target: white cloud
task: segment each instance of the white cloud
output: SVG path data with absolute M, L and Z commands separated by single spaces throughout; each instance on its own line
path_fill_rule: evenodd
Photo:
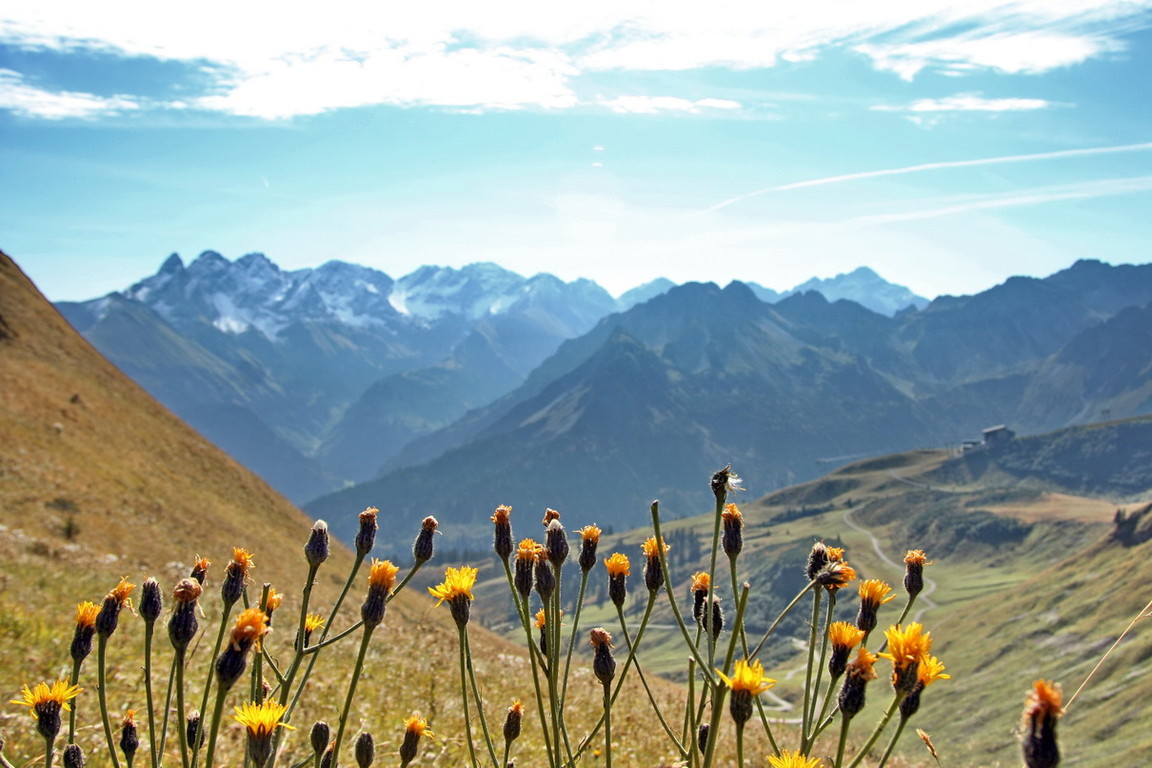
M 19 73 L 4 69 L 0 73 L 0 109 L 7 109 L 21 116 L 53 120 L 72 118 L 85 119 L 139 109 L 141 104 L 127 96 L 102 97 L 92 94 L 66 91 L 52 92 L 27 84 Z
M 714 98 L 695 100 L 666 96 L 623 96 L 610 99 L 602 99 L 600 103 L 618 113 L 653 114 L 664 112 L 683 112 L 697 114 L 704 110 L 736 110 L 741 108 L 741 103 L 734 101 Z
M 873 111 L 903 112 L 912 113 L 965 112 L 996 112 L 1029 111 L 1058 106 L 1056 103 L 1041 99 L 1031 98 L 985 98 L 977 94 L 959 94 L 959 95 L 937 99 L 921 99 L 904 106 L 877 105 L 872 107 Z
M 1031 75 L 1123 51 L 1123 35 L 1148 26 L 1152 0 L 852 0 L 822 0 L 786 5 L 726 0 L 708 4 L 653 3 L 648 0 L 594 0 L 566 5 L 519 0 L 365 4 L 359 0 L 330 0 L 321 6 L 215 0 L 177 6 L 144 0 L 55 0 L 7 0 L 0 9 L 0 44 L 67 53 L 80 52 L 184 62 L 204 70 L 214 81 L 208 91 L 186 101 L 200 108 L 268 118 L 282 118 L 368 104 L 429 105 L 465 109 L 565 109 L 583 104 L 580 76 L 597 72 L 679 71 L 714 67 L 743 70 L 811 60 L 835 48 L 859 52 L 876 68 L 909 79 L 927 70 L 958 76 L 979 70 Z M 727 101 L 671 97 L 699 108 L 731 109 Z

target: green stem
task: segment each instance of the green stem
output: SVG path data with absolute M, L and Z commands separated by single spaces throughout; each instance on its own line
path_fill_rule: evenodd
M 707 747 L 702 764 L 704 768 L 711 767 L 719 734 L 719 724 L 722 713 L 724 700 L 729 688 L 718 677 L 713 685 L 711 718 L 709 726 L 709 735 Z M 732 633 L 724 664 L 724 671 L 726 675 L 731 674 L 737 641 L 737 633 Z M 749 593 L 749 588 L 746 583 L 737 602 L 736 624 L 742 623 Z
M 119 768 L 120 764 L 113 740 L 111 725 L 108 713 L 106 691 L 106 652 L 108 635 L 98 634 L 98 700 L 109 753 L 111 757 L 114 768 Z
M 842 713 L 842 722 L 838 742 L 837 753 L 835 762 L 833 768 L 841 768 L 846 745 L 847 735 L 852 718 Z
M 75 727 L 77 712 L 77 705 L 75 699 L 71 704 L 69 715 L 69 719 L 68 744 L 75 743 Z M 70 682 L 74 685 L 78 684 L 82 660 L 74 660 Z
M 165 701 L 164 714 L 162 720 L 161 730 L 157 753 L 161 756 L 161 762 L 165 751 L 167 730 L 172 703 L 175 675 L 175 665 L 170 667 L 169 677 Z
M 159 764 L 158 745 L 156 734 L 155 709 L 153 700 L 152 677 L 152 642 L 154 630 L 154 623 L 150 621 L 145 624 L 145 634 L 144 643 L 145 659 L 144 663 L 145 671 L 145 678 L 146 700 L 148 710 L 149 730 L 149 743 L 152 768 L 158 768 Z
M 182 762 L 182 768 L 189 768 L 190 764 L 189 746 L 187 740 L 187 735 L 184 688 L 185 649 L 177 649 L 173 663 L 176 676 L 177 724 Z
M 217 686 L 216 699 L 209 731 L 209 736 L 205 760 L 205 768 L 213 768 L 214 762 L 216 744 L 225 701 L 229 689 L 222 686 Z
M 218 658 L 226 631 L 228 622 L 234 603 L 228 603 L 223 609 L 219 628 L 213 651 L 210 658 L 213 662 L 208 665 L 209 669 L 202 696 L 200 709 L 201 719 L 198 734 L 203 730 L 203 714 L 206 712 L 210 693 L 214 679 L 214 662 Z M 192 745 L 192 765 L 197 764 L 201 739 L 197 738 Z
M 714 523 L 709 568 L 709 587 L 705 602 L 704 623 L 706 627 L 711 627 L 711 613 L 715 588 L 715 574 L 719 548 L 723 509 L 727 496 L 726 488 L 716 498 L 714 514 Z M 716 640 L 711 631 L 706 631 L 709 652 L 708 669 L 712 669 L 715 661 Z M 733 595 L 734 601 L 738 592 L 734 590 Z
M 509 563 L 505 558 L 503 564 L 510 591 L 526 637 L 527 645 L 532 662 L 533 681 L 537 705 L 537 710 L 540 714 L 541 729 L 545 744 L 549 766 L 556 766 L 559 762 L 554 755 L 546 719 L 544 715 L 545 710 L 539 676 L 540 668 L 547 663 L 542 658 L 533 638 L 531 621 L 528 614 L 527 600 L 522 601 L 521 596 L 515 587 L 514 580 Z
M 750 658 L 757 657 L 764 644 L 774 631 L 785 616 L 796 606 L 806 593 L 817 585 L 816 581 L 812 580 L 802 589 L 776 618 L 751 653 Z
M 490 758 L 497 768 L 495 747 L 490 734 L 485 715 L 483 701 L 480 694 L 471 657 L 470 644 L 466 626 L 462 628 L 462 637 L 466 647 L 465 657 L 469 681 L 481 726 L 483 735 L 486 743 Z
M 660 709 L 648 684 L 639 661 L 636 661 L 636 669 L 654 712 L 666 734 L 680 753 L 682 759 L 687 759 L 688 755 L 683 745 L 672 731 Z M 617 611 L 622 633 L 630 649 L 632 645 L 629 635 L 624 614 L 621 607 L 617 605 Z
M 610 683 L 603 683 L 603 702 L 605 729 L 605 768 L 611 768 L 612 764 L 612 745 L 611 714 L 612 698 L 610 692 L 611 687 Z
M 828 710 L 833 697 L 836 684 L 840 679 L 841 675 L 830 675 L 829 684 L 824 699 L 819 717 L 814 722 L 813 731 L 808 741 L 809 746 L 812 746 L 816 740 L 832 721 L 833 718 L 828 714 Z
M 588 576 L 588 571 L 582 570 L 580 583 L 573 621 L 570 633 L 563 678 L 563 684 L 560 699 L 562 713 L 566 699 L 571 663 L 575 642 L 579 629 L 579 623 L 585 595 Z
M 52 768 L 53 757 L 54 753 L 54 745 L 55 737 L 45 737 L 46 748 L 45 763 L 45 768 Z
M 339 722 L 333 750 L 333 765 L 338 764 L 341 744 L 351 706 L 363 667 L 370 640 L 375 627 L 365 627 L 360 646 L 352 674 Z
M 466 648 L 466 642 L 463 627 L 458 627 L 458 638 L 460 674 L 461 699 L 463 706 L 464 719 L 463 728 L 465 732 L 469 755 L 472 768 L 479 768 L 474 745 L 470 722 Z
M 850 764 L 848 768 L 856 768 L 862 761 L 879 737 L 898 708 L 904 697 L 902 693 L 895 694 L 892 702 L 873 732 L 865 745 Z
M 819 622 L 822 591 L 817 589 L 814 593 L 806 666 L 806 671 L 804 693 L 802 704 L 801 750 L 803 753 L 807 745 L 806 741 L 809 730 L 809 717 L 810 702 L 814 695 L 812 688 L 812 680 L 816 643 L 817 627 Z
M 744 723 L 736 723 L 736 764 L 737 768 L 743 768 L 744 764 L 743 749 L 743 745 Z
M 801 737 L 805 747 L 803 751 L 806 756 L 816 738 L 817 727 L 822 720 L 815 717 L 819 690 L 821 686 L 823 673 L 826 665 L 829 642 L 829 632 L 835 610 L 837 592 L 832 590 L 829 594 L 829 601 L 823 628 L 820 656 L 816 671 L 815 681 L 812 688 L 812 697 L 809 720 L 812 731 Z M 826 695 L 825 704 L 829 701 Z
M 881 759 L 877 765 L 877 768 L 883 768 L 894 749 L 901 735 L 907 720 L 902 714 L 899 720 L 895 731 Z

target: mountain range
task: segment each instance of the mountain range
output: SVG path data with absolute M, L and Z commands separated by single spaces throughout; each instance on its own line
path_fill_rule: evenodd
M 283 270 L 261 253 L 249 254 L 233 261 L 209 250 L 187 264 L 173 253 L 155 273 L 124 290 L 91 301 L 58 303 L 58 309 L 102 353 L 185 420 L 299 504 L 355 481 L 370 480 L 411 442 L 512 391 L 565 340 L 579 336 L 608 314 L 629 309 L 670 290 L 675 284 L 661 277 L 615 298 L 589 280 L 565 282 L 545 273 L 526 278 L 492 264 L 473 264 L 460 269 L 425 266 L 397 280 L 378 270 L 336 261 L 311 269 Z M 806 283 L 834 295 L 850 295 L 883 311 L 926 303 L 905 288 L 888 283 L 866 267 L 852 273 Z M 777 300 L 792 293 L 752 286 L 759 294 Z

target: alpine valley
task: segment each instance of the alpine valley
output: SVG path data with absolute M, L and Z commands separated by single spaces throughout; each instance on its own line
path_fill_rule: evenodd
M 728 462 L 755 481 L 748 489 L 758 495 L 823 473 L 852 459 L 915 448 L 955 446 L 1000 423 L 1023 435 L 1152 412 L 1152 265 L 1120 266 L 1085 260 L 1044 279 L 1018 277 L 974 296 L 943 296 L 928 302 L 865 268 L 780 294 L 751 283 L 673 285 L 660 279 L 615 299 L 591 281 L 564 282 L 546 273 L 526 278 L 489 263 L 454 269 L 427 266 L 398 279 L 364 267 L 333 261 L 314 269 L 284 271 L 258 253 L 232 261 L 208 251 L 187 265 L 174 255 L 156 273 L 124 291 L 86 302 L 56 306 L 98 350 L 189 423 L 318 518 L 349 519 L 346 512 L 374 504 L 400 520 L 432 512 L 461 536 L 477 529 L 497 504 L 566 510 L 623 528 L 644 522 L 653 496 L 672 517 L 694 514 L 701 479 Z

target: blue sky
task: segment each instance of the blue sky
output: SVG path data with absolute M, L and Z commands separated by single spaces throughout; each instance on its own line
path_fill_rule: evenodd
M 1047 275 L 1085 257 L 1123 264 L 1152 261 L 1152 0 L 945 1 L 761 3 L 593 2 L 432 2 L 419 4 L 216 2 L 185 4 L 6 0 L 0 9 L 0 244 L 54 301 L 96 297 L 153 272 L 172 251 L 188 260 L 207 248 L 233 258 L 259 250 L 287 269 L 338 259 L 371 265 L 398 277 L 421 265 L 493 261 L 521 273 L 593 278 L 615 294 L 660 275 L 677 281 L 749 279 L 777 289 L 866 265 L 926 296 L 980 291 L 1014 274 Z

